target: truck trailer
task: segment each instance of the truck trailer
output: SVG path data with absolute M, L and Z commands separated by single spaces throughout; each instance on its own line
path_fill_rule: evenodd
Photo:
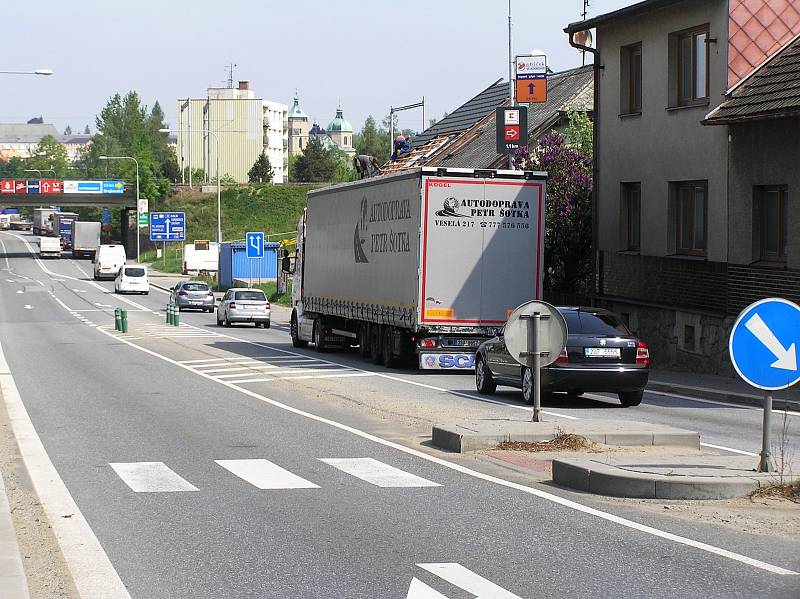
M 94 258 L 97 249 L 100 244 L 101 226 L 100 222 L 88 222 L 74 220 L 71 224 L 71 248 L 73 257 L 81 257 Z
M 63 249 L 72 249 L 72 223 L 78 219 L 78 215 L 76 213 L 68 212 L 57 212 L 52 215 L 52 230 L 54 235 L 60 238 L 61 245 Z
M 53 234 L 53 227 L 52 216 L 58 212 L 51 208 L 33 208 L 33 218 L 32 231 L 34 235 L 43 236 L 47 236 Z
M 358 346 L 362 356 L 390 367 L 400 360 L 413 360 L 421 369 L 473 369 L 475 350 L 485 340 L 497 335 L 516 306 L 542 296 L 544 217 L 547 175 L 541 172 L 423 167 L 415 170 L 337 185 L 309 192 L 307 208 L 298 225 L 298 246 L 292 293 L 291 335 L 294 347 L 304 347 L 311 341 L 320 352 L 331 346 Z

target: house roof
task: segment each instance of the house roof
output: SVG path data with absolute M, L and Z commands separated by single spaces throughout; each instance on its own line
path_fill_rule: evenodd
M 743 81 L 729 94 L 728 99 L 709 113 L 702 124 L 715 125 L 788 117 L 800 115 L 800 34 Z
M 572 33 L 592 29 L 618 19 L 636 15 L 650 10 L 663 8 L 687 0 L 646 0 L 629 6 L 582 21 L 574 22 L 568 25 L 564 30 L 567 33 Z
M 434 138 L 439 136 L 461 132 L 467 130 L 507 101 L 509 97 L 509 86 L 507 82 L 503 83 L 498 80 L 458 108 L 414 138 L 411 144 L 413 148 L 424 145 Z
M 57 139 L 60 139 L 60 134 L 52 124 L 0 124 L 0 143 L 29 143 L 36 144 L 40 143 L 43 137 L 50 135 Z
M 410 153 L 381 167 L 381 173 L 396 172 L 425 165 L 467 168 L 493 168 L 506 157 L 498 153 L 496 149 L 496 133 L 495 106 L 491 110 L 482 112 L 482 116 L 469 127 L 463 130 L 435 135 L 431 134 L 433 127 L 417 137 Z M 591 110 L 593 106 L 593 66 L 589 65 L 548 76 L 548 97 L 547 102 L 528 105 L 528 127 L 530 136 L 539 137 L 561 118 L 567 110 Z M 423 136 L 427 141 L 418 143 Z M 501 105 L 508 102 L 507 95 Z

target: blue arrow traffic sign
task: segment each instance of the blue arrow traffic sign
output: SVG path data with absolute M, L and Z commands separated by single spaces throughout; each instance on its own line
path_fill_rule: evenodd
M 247 258 L 263 258 L 264 254 L 264 232 L 248 232 L 246 235 L 246 252 Z
M 800 370 L 798 366 L 797 351 L 800 346 L 800 307 L 790 301 L 779 298 L 769 298 L 753 303 L 740 313 L 733 327 L 729 342 L 729 350 L 732 363 L 738 374 L 750 385 L 765 390 L 778 390 L 786 388 L 800 381 Z
M 185 212 L 150 212 L 150 241 L 184 241 L 186 237 Z

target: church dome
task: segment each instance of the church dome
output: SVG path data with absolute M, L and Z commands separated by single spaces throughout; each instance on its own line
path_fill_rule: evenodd
M 287 117 L 289 119 L 308 119 L 308 115 L 305 114 L 299 105 L 299 99 L 297 95 L 295 95 L 293 105 L 289 111 Z
M 332 121 L 328 125 L 327 129 L 328 133 L 337 132 L 345 132 L 352 133 L 353 129 L 351 123 L 344 118 L 341 106 L 339 106 L 336 111 L 336 115 Z

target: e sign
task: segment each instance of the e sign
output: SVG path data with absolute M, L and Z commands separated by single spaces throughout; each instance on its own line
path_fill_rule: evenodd
M 501 107 L 496 109 L 496 148 L 498 153 L 505 154 L 512 152 L 520 147 L 527 145 L 527 134 L 528 130 L 527 119 L 527 107 L 523 106 L 512 106 L 508 107 Z

